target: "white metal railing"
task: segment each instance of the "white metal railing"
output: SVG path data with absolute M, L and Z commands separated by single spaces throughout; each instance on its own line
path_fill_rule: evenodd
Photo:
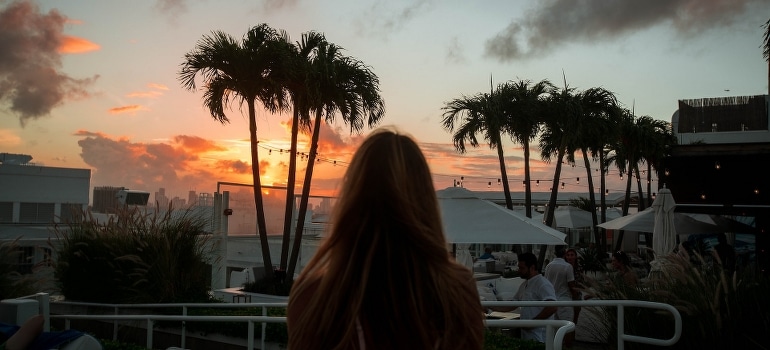
M 267 308 L 286 308 L 287 302 L 259 303 L 198 303 L 176 304 L 102 304 L 60 301 L 51 304 L 60 304 L 110 308 L 114 311 L 112 315 L 49 315 L 53 318 L 65 320 L 65 328 L 69 329 L 71 319 L 113 321 L 113 339 L 117 340 L 118 321 L 145 321 L 147 325 L 147 333 L 146 348 L 152 348 L 153 338 L 153 325 L 155 321 L 218 322 L 248 322 L 247 350 L 254 350 L 254 323 L 261 323 L 261 349 L 265 348 L 266 329 L 267 323 L 286 323 L 286 317 L 267 316 Z M 662 303 L 633 300 L 585 300 L 581 301 L 482 301 L 482 306 L 487 307 L 555 306 L 617 307 L 617 349 L 623 350 L 626 342 L 632 342 L 663 346 L 669 346 L 675 344 L 681 336 L 682 324 L 681 314 L 672 306 Z M 674 322 L 674 335 L 668 339 L 652 338 L 626 334 L 624 324 L 626 307 L 648 308 L 668 311 L 672 315 Z M 561 350 L 563 338 L 568 332 L 575 332 L 575 325 L 572 321 L 558 320 L 491 320 L 486 320 L 487 327 L 546 327 L 546 350 Z M 192 316 L 187 314 L 190 308 L 253 308 L 258 307 L 262 309 L 262 316 Z M 173 308 L 178 307 L 182 309 L 182 315 L 169 315 L 153 314 L 131 315 L 120 314 L 120 309 L 138 309 Z M 186 330 L 183 322 L 181 338 L 181 348 L 185 347 Z

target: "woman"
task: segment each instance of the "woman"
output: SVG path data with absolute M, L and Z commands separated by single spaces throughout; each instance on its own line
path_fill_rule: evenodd
M 574 277 L 577 288 L 582 289 L 584 286 L 584 281 L 582 269 L 578 262 L 578 254 L 575 248 L 570 248 L 566 250 L 564 258 L 573 268 Z M 570 348 L 574 342 L 575 332 L 570 332 L 565 335 L 565 343 L 568 348 Z M 573 323 L 577 325 L 577 323 L 581 309 L 578 305 L 573 308 Z M 583 296 L 583 292 L 582 291 L 578 293 L 578 298 L 575 300 L 582 300 Z
M 626 253 L 622 251 L 618 251 L 612 254 L 611 262 L 612 266 L 618 273 L 618 278 L 627 286 L 631 287 L 635 287 L 639 284 L 639 279 L 637 275 L 630 266 L 630 260 Z
M 290 349 L 481 349 L 483 345 L 484 318 L 474 278 L 470 270 L 456 263 L 448 254 L 437 199 L 428 165 L 417 144 L 409 137 L 390 129 L 379 129 L 371 134 L 356 152 L 344 177 L 339 197 L 334 208 L 330 232 L 294 284 L 289 298 L 287 320 Z

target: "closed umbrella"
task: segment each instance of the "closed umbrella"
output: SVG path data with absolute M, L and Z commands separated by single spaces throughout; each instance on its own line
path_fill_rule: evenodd
M 656 258 L 660 257 L 672 252 L 676 246 L 676 233 L 674 209 L 676 208 L 676 204 L 670 191 L 666 188 L 662 188 L 653 202 L 652 207 L 655 213 L 655 217 L 652 241 L 652 247 Z

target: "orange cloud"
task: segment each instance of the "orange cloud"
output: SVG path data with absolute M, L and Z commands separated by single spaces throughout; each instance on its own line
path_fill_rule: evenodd
M 162 95 L 162 92 L 156 91 L 139 91 L 137 92 L 132 92 L 127 94 L 126 96 L 132 98 L 155 98 Z
M 59 53 L 66 54 L 73 54 L 84 53 L 92 51 L 100 50 L 100 45 L 92 42 L 85 39 L 71 36 L 63 36 L 60 44 L 57 50 Z
M 227 149 L 221 146 L 220 146 L 209 140 L 207 140 L 197 136 L 177 135 L 173 139 L 176 143 L 181 144 L 186 150 L 194 152 L 224 151 Z
M 78 130 L 73 133 L 73 136 L 77 136 L 96 137 L 101 137 L 106 138 L 110 136 L 100 132 L 93 132 L 80 129 L 82 130 Z
M 153 83 L 149 83 L 147 86 L 152 89 L 161 90 L 168 90 L 168 88 L 167 86 L 163 84 Z
M 113 114 L 130 113 L 145 109 L 140 105 L 131 105 L 127 106 L 115 107 L 108 110 L 109 113 Z

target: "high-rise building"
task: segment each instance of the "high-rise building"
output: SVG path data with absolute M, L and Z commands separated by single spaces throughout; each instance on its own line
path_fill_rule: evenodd
M 190 206 L 194 206 L 197 205 L 197 196 L 195 191 L 189 191 L 188 194 L 188 203 Z

